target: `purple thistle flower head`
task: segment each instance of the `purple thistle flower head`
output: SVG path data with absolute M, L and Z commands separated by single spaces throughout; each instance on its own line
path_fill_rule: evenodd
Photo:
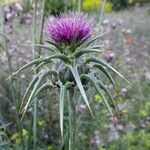
M 87 20 L 87 16 L 74 12 L 69 12 L 69 14 L 61 14 L 60 16 L 53 18 L 53 20 L 52 21 L 48 21 L 45 26 L 45 31 L 48 36 L 55 42 L 60 44 L 62 43 L 66 45 L 70 45 L 73 41 L 76 42 L 77 45 L 79 41 L 88 39 L 90 37 L 92 29 L 92 24 Z

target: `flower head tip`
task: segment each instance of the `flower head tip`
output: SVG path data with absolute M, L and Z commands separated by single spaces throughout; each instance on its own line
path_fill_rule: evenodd
M 75 41 L 77 45 L 77 43 L 82 40 L 88 39 L 90 37 L 92 29 L 92 24 L 88 21 L 86 16 L 85 15 L 73 12 L 68 13 L 70 14 L 62 14 L 59 16 L 54 18 L 50 21 L 47 22 L 45 26 L 45 30 L 47 35 L 50 36 L 53 41 L 60 44 L 62 43 L 66 45 L 70 45 L 73 41 Z

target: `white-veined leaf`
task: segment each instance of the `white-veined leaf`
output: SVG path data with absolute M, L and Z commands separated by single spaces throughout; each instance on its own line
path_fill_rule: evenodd
M 114 81 L 110 74 L 107 70 L 106 67 L 102 66 L 104 65 L 98 64 L 94 64 L 93 66 L 101 70 L 108 78 L 114 87 L 115 89 L 116 87 L 115 82 Z
M 90 107 L 86 94 L 81 81 L 80 78 L 77 68 L 77 64 L 75 67 L 73 67 L 70 65 L 68 66 L 72 73 L 75 79 L 77 85 L 80 91 L 83 98 L 83 99 L 88 107 L 93 117 L 94 117 L 93 113 Z
M 87 40 L 86 47 L 88 46 L 95 41 L 105 35 L 110 32 L 110 31 L 111 30 L 107 31 L 95 37 L 88 41 Z
M 57 75 L 57 72 L 54 70 L 47 70 L 43 71 L 43 72 L 39 77 L 37 81 L 34 85 L 34 87 L 31 93 L 25 106 L 22 111 L 23 115 L 22 116 L 22 120 L 23 118 L 25 113 L 30 103 L 34 97 L 34 95 L 39 87 L 43 79 L 47 76 L 51 74 Z
M 67 89 L 70 84 L 70 82 L 67 82 L 65 85 L 61 84 L 60 89 L 60 100 L 59 104 L 60 118 L 60 128 L 62 140 L 63 140 L 63 123 L 64 109 L 64 105 L 65 93 Z
M 51 83 L 45 83 L 37 89 L 35 95 L 34 93 L 33 99 L 34 99 L 42 92 L 47 89 L 50 89 L 54 87 Z M 34 100 L 31 102 L 34 103 Z
M 85 54 L 92 53 L 93 52 L 97 52 L 95 53 L 99 52 L 103 52 L 103 50 L 89 49 L 90 50 L 85 49 L 87 50 L 82 50 L 78 51 L 74 54 L 76 59 L 77 58 L 78 58 Z
M 130 84 L 131 84 L 124 76 L 120 74 L 117 70 L 107 63 L 105 61 L 96 59 L 94 58 L 91 58 L 87 59 L 86 63 L 92 62 L 100 64 L 107 68 L 111 70 L 122 78 L 127 82 Z
M 69 60 L 67 57 L 61 54 L 57 54 L 59 55 L 53 55 L 49 57 L 43 58 L 39 58 L 32 61 L 22 67 L 12 75 L 8 78 L 7 79 L 7 80 L 14 76 L 23 70 L 33 65 L 36 65 L 37 63 L 37 65 L 42 62 L 45 62 L 45 64 L 52 62 L 51 60 L 54 59 L 59 59 L 65 62 L 68 62 Z
M 53 42 L 49 40 L 46 40 L 46 42 L 52 45 L 57 48 L 57 49 L 61 54 L 63 52 L 61 47 L 56 43 Z
M 37 81 L 39 77 L 39 76 L 41 73 L 40 71 L 38 74 L 34 76 L 34 77 L 30 83 L 23 97 L 23 98 L 20 108 L 21 110 L 24 102 L 24 101 L 27 97 L 27 96 L 30 92 L 34 86 L 34 85 Z
M 55 50 L 54 50 L 48 46 L 40 44 L 33 44 L 32 46 L 41 48 L 49 50 L 53 52 L 55 52 Z

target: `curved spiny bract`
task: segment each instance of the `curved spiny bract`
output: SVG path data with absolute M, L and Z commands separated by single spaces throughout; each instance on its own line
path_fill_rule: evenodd
M 115 89 L 116 87 L 116 85 L 113 79 L 108 71 L 107 71 L 106 67 L 102 66 L 104 65 L 98 64 L 94 64 L 93 66 L 97 68 L 105 74 L 108 78 L 114 87 Z
M 96 59 L 97 58 L 90 58 L 86 60 L 86 63 L 91 63 L 91 62 L 95 64 L 99 64 L 109 69 L 118 75 L 122 78 L 127 82 L 130 84 L 131 84 L 124 76 L 120 74 L 117 70 L 107 63 L 105 61 Z
M 22 111 L 23 113 L 22 118 L 23 118 L 26 111 L 30 103 L 33 99 L 34 98 L 34 94 L 35 94 L 39 87 L 42 82 L 43 79 L 47 76 L 52 74 L 57 75 L 57 72 L 54 70 L 49 69 L 45 69 L 39 77 L 37 81 L 34 85 L 33 89 L 29 97 L 27 102 Z
M 80 77 L 87 80 L 91 83 L 98 93 L 102 98 L 102 99 L 104 103 L 108 109 L 111 115 L 114 116 L 110 106 L 105 96 L 103 91 L 101 89 L 95 78 L 89 75 L 86 75 L 84 74 Z

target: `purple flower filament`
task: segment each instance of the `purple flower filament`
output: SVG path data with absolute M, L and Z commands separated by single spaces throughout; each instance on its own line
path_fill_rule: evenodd
M 86 16 L 82 15 L 84 14 L 72 13 L 71 12 L 67 15 L 68 14 L 63 14 L 58 17 L 56 17 L 51 21 L 47 22 L 45 27 L 46 31 L 47 34 L 51 37 L 53 41 L 59 44 L 71 45 L 71 44 L 74 40 L 77 45 L 80 40 L 88 39 L 90 37 L 92 28 L 92 24 L 89 22 L 87 20 Z

